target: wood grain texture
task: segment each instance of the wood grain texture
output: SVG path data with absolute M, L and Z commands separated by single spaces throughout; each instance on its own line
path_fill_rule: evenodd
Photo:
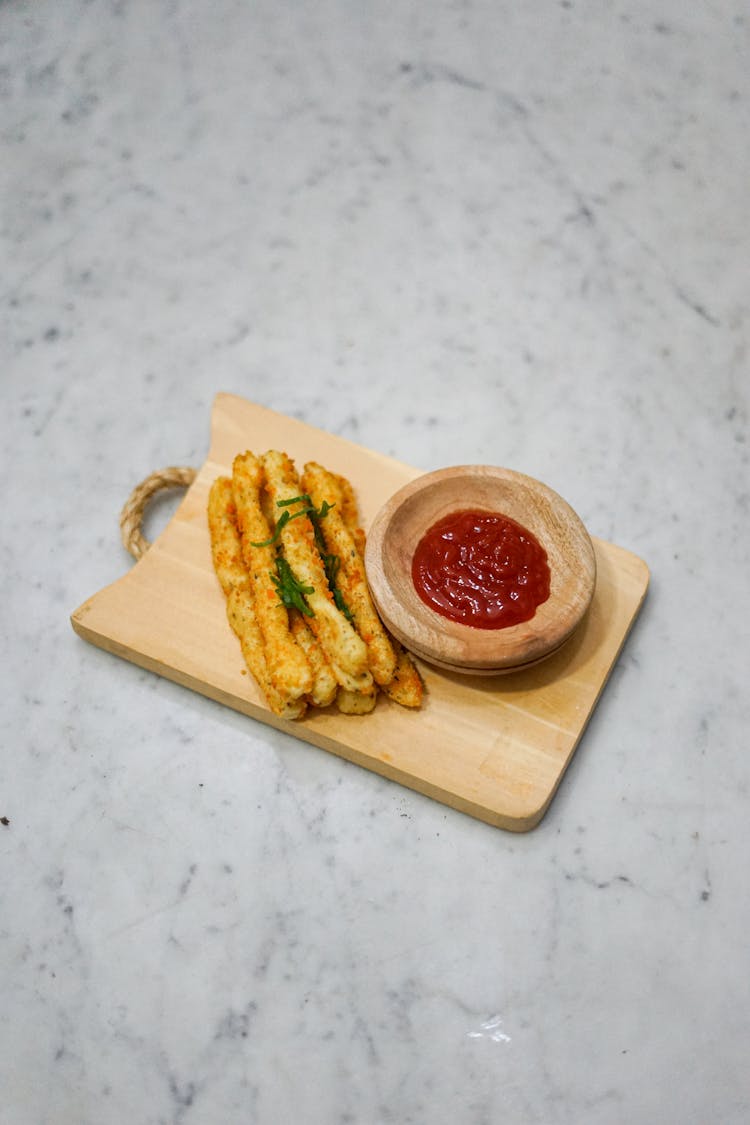
M 588 609 L 595 589 L 596 567 L 594 547 L 582 522 L 565 500 L 543 483 L 513 470 L 491 466 L 457 466 L 422 475 L 392 496 L 375 517 L 367 540 L 366 563 L 372 591 L 383 620 L 396 637 L 410 650 L 440 667 L 477 674 L 496 674 L 531 666 L 558 649 L 575 631 Z M 499 630 L 480 630 L 439 616 L 419 598 L 412 579 L 411 568 L 415 547 L 434 524 L 451 513 L 465 509 L 495 511 L 516 521 L 534 535 L 546 552 L 551 574 L 550 594 L 530 620 Z
M 73 628 L 87 641 L 228 706 L 493 825 L 515 831 L 528 831 L 541 820 L 556 790 L 644 598 L 649 576 L 645 563 L 630 552 L 594 538 L 598 579 L 593 600 L 582 625 L 560 651 L 535 667 L 498 678 L 460 675 L 420 664 L 426 688 L 422 709 L 411 712 L 381 696 L 372 714 L 353 718 L 327 708 L 296 723 L 280 719 L 268 709 L 244 665 L 238 642 L 226 620 L 224 598 L 212 566 L 206 511 L 209 488 L 216 476 L 229 473 L 234 455 L 245 450 L 285 449 L 298 465 L 312 459 L 353 480 L 366 529 L 387 498 L 420 473 L 391 459 L 237 397 L 221 393 L 213 403 L 210 453 L 167 528 L 126 575 L 88 599 L 71 617 Z

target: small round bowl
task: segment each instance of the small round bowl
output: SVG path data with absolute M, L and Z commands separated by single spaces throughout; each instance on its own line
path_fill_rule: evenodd
M 569 639 L 582 620 L 592 600 L 596 579 L 596 562 L 592 542 L 580 518 L 560 496 L 544 484 L 523 474 L 504 468 L 483 465 L 450 467 L 423 475 L 393 494 L 377 515 L 368 534 L 365 559 L 370 590 L 383 621 L 395 637 L 416 656 L 439 667 L 458 673 L 499 675 L 531 666 L 553 654 Z M 417 593 L 411 576 L 414 551 L 425 532 L 444 516 L 465 509 L 481 509 L 506 515 L 533 533 L 547 553 L 550 572 L 550 596 L 528 621 L 501 629 L 480 629 L 448 620 L 427 606 Z

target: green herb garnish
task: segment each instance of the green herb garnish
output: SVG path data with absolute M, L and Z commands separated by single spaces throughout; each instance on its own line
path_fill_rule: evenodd
M 319 510 L 312 509 L 312 516 L 313 522 L 324 518 L 333 507 L 335 507 L 335 504 L 329 504 L 328 501 L 324 500 Z
M 335 605 L 344 615 L 350 623 L 353 623 L 353 616 L 347 605 L 339 588 L 336 583 L 336 579 L 341 564 L 341 560 L 339 556 L 335 554 L 327 554 L 321 551 L 321 555 L 329 587 L 333 595 Z
M 277 541 L 282 530 L 290 520 L 306 515 L 310 518 L 314 532 L 315 541 L 323 563 L 327 581 L 337 607 L 342 612 L 349 622 L 353 624 L 353 617 L 335 581 L 342 561 L 336 554 L 327 554 L 325 541 L 319 523 L 335 505 L 324 500 L 319 509 L 315 508 L 308 493 L 300 495 L 276 502 L 277 507 L 288 509 L 292 504 L 299 503 L 304 506 L 294 513 L 284 510 L 277 521 L 272 537 L 266 541 L 251 543 L 256 547 L 270 546 Z M 307 616 L 315 616 L 302 595 L 314 592 L 312 588 L 301 586 L 283 556 L 276 559 L 277 576 L 271 576 L 281 601 L 287 608 L 295 608 Z
M 299 502 L 303 502 L 306 506 L 305 510 L 306 510 L 312 507 L 311 497 L 307 494 L 300 494 L 300 495 L 284 500 L 280 500 L 276 502 L 276 507 L 286 507 Z
M 272 537 L 265 541 L 259 542 L 250 542 L 253 547 L 263 547 L 271 545 L 277 541 L 281 531 L 288 522 L 301 516 L 308 515 L 317 531 L 317 520 L 324 518 L 333 506 L 324 501 L 319 511 L 314 508 L 310 496 L 305 493 L 298 496 L 276 502 L 277 507 L 287 507 L 295 503 L 302 502 L 305 506 L 292 514 L 288 511 L 283 511 L 276 523 Z
M 288 609 L 296 609 L 306 616 L 314 616 L 313 612 L 304 600 L 304 595 L 314 593 L 314 588 L 300 585 L 291 568 L 284 558 L 280 556 L 276 560 L 277 575 L 271 575 L 271 579 L 276 589 L 282 604 Z
M 319 522 L 335 506 L 324 500 L 319 511 L 310 516 L 314 531 L 316 544 L 323 562 L 329 588 L 333 596 L 336 607 L 342 612 L 349 622 L 353 623 L 353 616 L 346 603 L 341 592 L 336 583 L 336 579 L 341 563 L 339 556 L 327 553 L 325 540 Z

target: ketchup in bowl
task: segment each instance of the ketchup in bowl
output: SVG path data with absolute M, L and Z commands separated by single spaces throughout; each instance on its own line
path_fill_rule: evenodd
M 470 509 L 452 512 L 430 527 L 419 542 L 412 560 L 412 578 L 416 591 L 423 602 L 436 612 L 449 620 L 480 629 L 501 629 L 530 620 L 538 607 L 550 597 L 550 572 L 546 552 L 534 535 L 515 520 L 495 512 Z

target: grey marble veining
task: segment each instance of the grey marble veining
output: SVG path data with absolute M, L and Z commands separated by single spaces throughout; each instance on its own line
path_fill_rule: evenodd
M 747 887 L 749 793 L 748 450 L 750 19 L 740 0 L 595 5 L 588 2 L 387 4 L 5 0 L 0 6 L 0 457 L 6 483 L 0 547 L 4 573 L 0 782 L 0 1121 L 15 1125 L 215 1125 L 220 1122 L 386 1125 L 618 1125 L 622 1122 L 743 1125 L 750 1119 L 750 898 Z M 546 480 L 575 506 L 593 533 L 640 554 L 652 569 L 650 596 L 544 822 L 524 837 L 491 829 L 84 645 L 70 630 L 69 613 L 128 568 L 116 517 L 133 484 L 160 465 L 202 463 L 213 395 L 233 391 L 424 469 L 465 461 L 505 464 Z M 153 536 L 172 510 L 167 499 L 148 516 Z

